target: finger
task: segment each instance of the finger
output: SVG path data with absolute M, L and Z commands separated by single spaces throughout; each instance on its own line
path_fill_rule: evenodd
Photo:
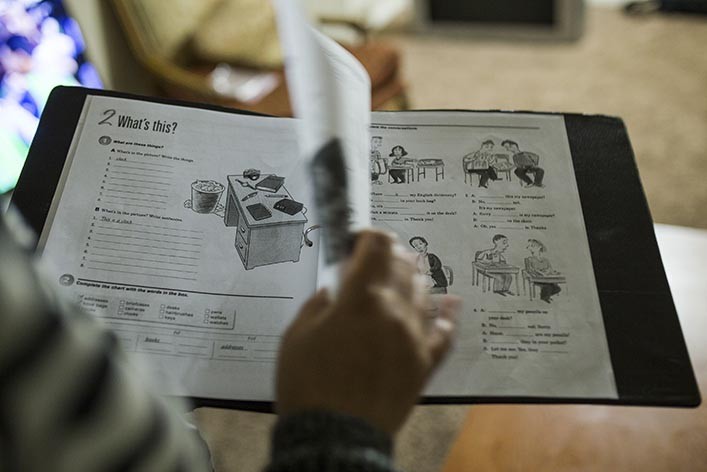
M 390 276 L 392 264 L 392 239 L 385 233 L 370 230 L 366 230 L 359 233 L 356 239 L 353 253 L 348 264 L 347 272 L 344 277 L 344 286 L 355 293 L 367 286 L 383 282 Z
M 391 266 L 391 275 L 388 281 L 395 289 L 399 290 L 404 297 L 410 299 L 414 297 L 420 286 L 420 281 L 424 289 L 424 278 L 420 279 L 415 255 L 399 244 L 395 244 L 392 249 L 393 256 Z
M 461 299 L 453 296 L 444 296 L 440 301 L 440 306 L 439 315 L 434 321 L 430 329 L 428 336 L 428 344 L 434 367 L 439 364 L 451 348 L 456 330 L 458 313 L 461 307 Z
M 332 303 L 330 295 L 326 288 L 322 288 L 306 301 L 299 311 L 290 328 L 293 329 L 297 326 L 305 324 L 326 314 L 331 303 Z

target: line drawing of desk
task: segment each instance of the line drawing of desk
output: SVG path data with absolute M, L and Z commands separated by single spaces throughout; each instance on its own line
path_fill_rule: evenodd
M 405 183 L 415 182 L 414 173 L 415 167 L 413 164 L 395 165 L 390 164 L 388 168 L 388 179 L 389 183 L 393 181 L 392 177 L 390 175 L 390 170 L 405 170 Z
M 490 288 L 491 280 L 493 280 L 493 275 L 510 274 L 515 281 L 516 290 L 515 295 L 519 295 L 519 282 L 518 280 L 521 269 L 522 268 L 505 264 L 500 264 L 486 263 L 476 261 L 472 263 L 473 270 L 472 275 L 472 284 L 478 286 L 480 282 L 482 288 L 482 292 L 487 292 Z M 479 280 L 479 276 L 483 276 L 483 279 Z
M 549 276 L 532 275 L 525 270 L 523 270 L 523 285 L 524 293 L 529 295 L 530 300 L 536 299 L 536 284 L 540 283 L 555 284 L 566 284 L 566 277 L 560 274 Z
M 444 162 L 440 159 L 419 159 L 417 165 L 417 181 L 420 181 L 422 176 L 426 178 L 426 173 L 427 169 L 434 169 L 435 173 L 435 181 L 439 181 L 440 176 L 444 180 Z
M 258 182 L 251 182 L 239 175 L 229 175 L 226 203 L 224 214 L 224 224 L 228 227 L 236 226 L 235 247 L 246 271 L 259 266 L 275 264 L 290 261 L 295 262 L 299 261 L 304 233 L 304 228 L 307 218 L 301 212 L 291 215 L 275 209 L 274 206 L 281 198 L 271 198 L 272 193 L 255 189 Z M 257 203 L 262 204 L 272 215 L 257 221 L 246 207 Z M 290 194 L 283 185 L 275 194 L 287 196 L 285 198 L 292 199 Z M 251 187 L 243 187 L 238 180 L 250 183 Z M 262 175 L 261 180 L 269 176 Z

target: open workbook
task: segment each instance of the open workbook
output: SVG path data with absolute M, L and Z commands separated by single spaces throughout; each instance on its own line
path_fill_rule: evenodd
M 453 293 L 464 301 L 456 346 L 425 392 L 426 402 L 549 401 L 684 405 L 699 404 L 699 395 L 663 269 L 625 128 L 619 119 L 600 116 L 460 111 L 373 112 L 370 127 L 370 149 L 357 160 L 370 181 L 371 225 L 396 233 L 417 255 L 418 270 L 425 276 L 431 294 Z M 222 405 L 273 401 L 274 366 L 281 334 L 318 283 L 319 231 L 313 214 L 310 177 L 297 151 L 296 120 L 243 114 L 229 110 L 77 88 L 54 89 L 13 200 L 41 235 L 39 243 L 43 259 L 54 269 L 60 289 L 90 313 L 104 320 L 117 334 L 125 350 L 148 366 L 162 392 Z

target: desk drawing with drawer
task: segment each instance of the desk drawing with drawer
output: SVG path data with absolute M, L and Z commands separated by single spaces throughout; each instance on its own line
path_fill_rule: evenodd
M 265 265 L 275 264 L 290 261 L 299 262 L 305 224 L 308 219 L 300 212 L 290 215 L 274 208 L 275 203 L 284 198 L 293 199 L 284 186 L 274 193 L 255 189 L 258 183 L 269 176 L 265 175 L 255 181 L 248 180 L 241 175 L 229 175 L 224 218 L 225 226 L 236 226 L 235 246 L 246 270 Z M 263 205 L 272 215 L 257 220 L 246 208 L 259 203 Z M 248 183 L 253 187 L 243 186 L 239 181 Z

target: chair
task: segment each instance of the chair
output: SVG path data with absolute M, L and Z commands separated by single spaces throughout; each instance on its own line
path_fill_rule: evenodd
M 462 171 L 464 175 L 464 182 L 467 183 L 467 180 L 470 185 L 473 185 L 472 178 L 473 174 L 469 173 L 468 170 L 469 165 L 472 160 L 472 159 L 471 155 L 467 155 L 463 157 L 462 162 Z
M 279 50 L 275 20 L 271 2 L 210 0 L 181 0 L 177 2 L 164 2 L 160 0 L 111 0 L 129 44 L 137 61 L 155 80 L 160 94 L 179 99 L 210 103 L 277 116 L 292 116 L 293 112 L 289 99 Z M 333 26 L 345 27 L 361 41 L 346 47 L 363 66 L 370 77 L 372 90 L 371 103 L 372 109 L 404 109 L 408 107 L 404 83 L 400 69 L 400 53 L 397 49 L 367 35 L 365 28 L 355 22 L 342 19 L 321 17 L 319 22 Z M 215 73 L 219 67 L 228 76 L 235 67 L 273 73 L 277 82 L 275 89 L 254 101 L 242 101 L 227 87 L 222 91 L 214 85 Z M 169 15 L 164 14 L 165 4 L 169 4 Z M 94 2 L 101 5 L 109 2 Z M 233 17 L 238 25 L 234 26 Z
M 387 158 L 381 157 L 380 159 L 376 159 L 373 164 L 378 172 L 379 177 L 388 173 L 388 162 Z
M 442 268 L 446 278 L 448 286 L 452 286 L 454 277 L 453 274 L 453 269 L 449 266 L 445 265 L 444 264 Z

